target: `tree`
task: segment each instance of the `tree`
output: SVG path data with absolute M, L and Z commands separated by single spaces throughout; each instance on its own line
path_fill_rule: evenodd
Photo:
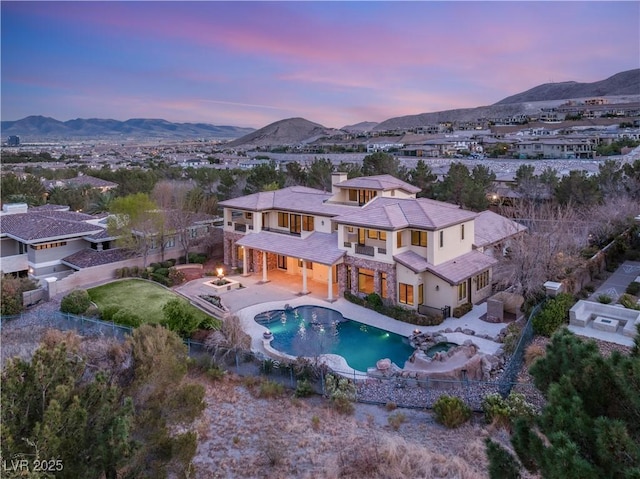
M 541 183 L 539 177 L 535 175 L 535 169 L 534 165 L 524 164 L 517 169 L 514 179 L 515 183 L 512 187 L 513 190 L 519 194 L 521 198 L 528 200 L 536 200 L 540 199 L 540 187 Z
M 46 192 L 43 185 L 38 178 L 32 175 L 26 175 L 23 179 L 12 173 L 0 176 L 0 197 L 3 203 L 20 202 L 24 202 L 31 206 L 34 206 L 43 204 L 46 196 Z
M 107 221 L 107 229 L 110 235 L 117 238 L 116 242 L 120 246 L 143 256 L 143 264 L 146 268 L 147 256 L 159 232 L 163 232 L 164 224 L 164 218 L 161 212 L 146 193 L 138 193 L 114 199 L 111 206 L 111 215 Z
M 408 171 L 407 177 L 407 181 L 411 184 L 421 189 L 421 191 L 417 193 L 417 197 L 423 197 L 432 198 L 434 193 L 434 184 L 437 178 L 437 177 L 432 171 L 430 167 L 421 159 L 419 159 L 416 165 L 416 167 Z
M 274 161 L 271 161 L 267 164 L 261 164 L 252 168 L 247 178 L 247 183 L 243 193 L 250 194 L 262 191 L 264 191 L 266 186 L 271 185 L 275 183 L 280 188 L 284 187 L 285 178 L 283 174 L 277 170 L 276 165 Z
M 462 206 L 463 204 L 463 198 L 470 181 L 470 173 L 467 167 L 463 164 L 458 162 L 459 163 L 452 163 L 447 174 L 442 182 L 437 187 L 437 199 L 444 201 L 453 203 Z
M 222 201 L 240 196 L 243 191 L 243 184 L 245 176 L 245 173 L 240 170 L 220 170 L 220 180 L 217 189 L 217 195 L 220 201 Z
M 400 162 L 392 155 L 382 152 L 377 152 L 366 156 L 363 160 L 362 169 L 363 176 L 368 176 L 387 174 L 398 177 Z
M 191 461 L 196 451 L 197 436 L 187 428 L 204 410 L 204 389 L 201 385 L 192 383 L 186 380 L 188 357 L 186 347 L 178 335 L 162 327 L 145 324 L 134 330 L 130 341 L 134 367 L 134 380 L 125 388 L 133 399 L 135 411 L 134 436 L 140 446 L 130 462 L 127 477 L 133 478 L 184 477 L 191 466 Z
M 607 199 L 625 194 L 626 196 L 625 186 L 623 180 L 624 172 L 619 162 L 612 160 L 607 160 L 603 163 L 598 165 L 599 171 L 596 180 L 601 196 Z
M 347 173 L 347 178 L 350 179 L 358 177 L 363 176 L 362 166 L 358 163 L 346 162 L 342 161 L 339 165 L 336 171 L 344 172 Z
M 2 457 L 8 458 L 18 454 L 31 455 L 36 452 L 43 459 L 55 458 L 60 460 L 63 467 L 55 476 L 64 478 L 116 478 L 119 469 L 126 464 L 133 445 L 129 434 L 133 416 L 131 400 L 123 398 L 119 387 L 109 381 L 105 373 L 87 374 L 86 364 L 76 351 L 68 349 L 67 344 L 63 342 L 54 346 L 40 346 L 29 363 L 18 358 L 10 360 L 2 372 Z
M 34 290 L 38 287 L 33 280 L 26 278 L 22 278 L 16 277 L 10 274 L 4 274 L 0 283 L 1 293 L 0 314 L 5 315 L 15 315 L 19 314 L 24 310 L 23 297 L 23 292 Z
M 558 202 L 564 205 L 572 203 L 580 207 L 589 207 L 600 203 L 601 199 L 601 195 L 594 177 L 589 177 L 587 171 L 583 170 L 571 170 L 568 176 L 563 176 L 559 182 L 555 190 L 555 196 Z
M 287 163 L 285 168 L 286 172 L 285 186 L 292 186 L 296 185 L 307 186 L 307 173 L 302 167 L 300 163 L 296 161 L 291 161 Z
M 179 298 L 175 298 L 167 302 L 162 309 L 164 317 L 162 323 L 165 327 L 183 337 L 188 337 L 198 328 L 200 321 L 187 301 Z
M 633 478 L 640 476 L 640 358 L 615 352 L 607 358 L 601 356 L 594 341 L 581 341 L 567 330 L 563 329 L 556 333 L 547 347 L 547 353 L 533 364 L 530 371 L 536 386 L 547 397 L 547 403 L 538 417 L 527 427 L 521 422 L 517 426 L 512 441 L 523 463 L 529 470 L 540 469 L 544 478 L 598 478 L 602 477 Z
M 463 192 L 462 198 L 463 206 L 474 211 L 483 211 L 487 209 L 489 203 L 488 194 L 496 179 L 496 175 L 487 167 L 483 165 L 475 165 L 470 175 L 469 180 Z
M 325 191 L 331 191 L 332 187 L 332 174 L 334 170 L 334 166 L 331 160 L 323 158 L 315 158 L 308 167 L 308 180 L 307 184 L 309 187 L 319 189 Z

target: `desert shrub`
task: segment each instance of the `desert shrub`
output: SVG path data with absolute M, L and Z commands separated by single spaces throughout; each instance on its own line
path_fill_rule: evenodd
M 546 351 L 542 345 L 533 343 L 529 345 L 525 350 L 524 357 L 526 366 L 529 366 L 537 359 L 544 356 Z
M 169 269 L 167 268 L 161 267 L 154 270 L 154 274 L 159 275 L 166 277 L 168 277 L 169 271 Z
M 134 328 L 139 327 L 142 323 L 142 319 L 136 314 L 130 310 L 123 308 L 117 311 L 112 317 L 112 321 L 120 325 L 127 326 Z
M 535 333 L 549 337 L 558 329 L 558 327 L 567 321 L 569 310 L 576 300 L 569 293 L 560 293 L 554 298 L 547 301 L 542 309 L 532 320 L 532 325 Z
M 315 415 L 313 415 L 311 419 L 311 424 L 312 428 L 314 431 L 318 431 L 320 426 L 320 420 L 319 416 Z
M 388 411 L 392 411 L 396 409 L 397 409 L 397 404 L 394 402 L 387 402 L 385 405 L 385 409 Z
M 490 479 L 518 479 L 521 477 L 520 472 L 520 465 L 513 455 L 496 442 L 487 437 L 485 441 L 487 457 L 489 461 L 489 475 Z
M 166 276 L 154 272 L 150 274 L 150 279 L 151 279 L 156 282 L 165 286 L 170 286 L 168 278 Z
M 315 380 L 320 378 L 326 370 L 326 365 L 314 365 L 310 359 L 303 357 L 297 357 L 295 361 L 291 364 L 294 373 L 297 379 Z
M 621 295 L 618 300 L 619 304 L 620 304 L 626 308 L 630 309 L 634 309 L 636 310 L 640 309 L 640 305 L 637 304 L 637 298 L 630 294 L 626 293 L 622 295 Z
M 178 285 L 184 282 L 185 280 L 185 276 L 184 272 L 173 267 L 171 267 L 168 271 L 168 279 L 171 285 L 173 286 Z
M 633 296 L 637 296 L 640 291 L 640 282 L 632 281 L 627 287 L 625 291 L 628 294 Z
M 113 321 L 113 316 L 119 311 L 121 307 L 118 305 L 112 304 L 111 304 L 104 306 L 101 312 L 101 319 L 104 321 Z
M 366 300 L 367 303 L 370 308 L 376 311 L 381 311 L 384 305 L 383 304 L 382 298 L 376 293 L 371 293 L 367 295 Z
M 505 335 L 503 339 L 503 349 L 507 355 L 513 354 L 516 348 L 521 336 L 523 327 L 520 323 L 513 322 L 508 325 L 506 329 Z
M 305 379 L 298 381 L 296 386 L 295 393 L 295 397 L 307 397 L 313 395 L 314 393 L 313 387 L 309 381 Z
M 436 421 L 449 428 L 456 428 L 468 421 L 471 417 L 471 409 L 460 398 L 451 396 L 443 395 L 434 403 L 433 409 Z
M 122 268 L 119 268 L 115 270 L 114 274 L 116 279 L 120 279 L 123 278 L 123 273 Z
M 485 421 L 500 427 L 510 430 L 518 419 L 524 419 L 530 422 L 536 413 L 532 405 L 528 403 L 523 395 L 512 391 L 506 399 L 503 399 L 501 395 L 497 393 L 488 394 L 483 400 L 482 405 Z
M 129 273 L 131 277 L 139 277 L 140 273 L 140 268 L 137 266 L 133 266 L 129 268 Z
M 455 307 L 452 312 L 453 317 L 458 318 L 462 317 L 470 311 L 472 310 L 473 305 L 470 303 L 465 303 L 465 304 Z
M 202 264 L 206 263 L 207 259 L 207 256 L 203 254 L 193 253 L 189 253 L 188 257 L 189 259 L 188 263 L 197 263 Z
M 10 274 L 4 274 L 0 283 L 1 294 L 0 299 L 0 310 L 2 315 L 16 315 L 24 310 L 23 297 L 23 293 L 27 291 L 35 290 L 37 287 L 36 283 L 32 280 L 28 278 L 22 278 L 16 277 Z
M 62 299 L 60 309 L 61 312 L 79 315 L 85 313 L 91 304 L 91 300 L 87 291 L 78 289 L 71 292 Z
M 598 301 L 599 302 L 603 304 L 610 304 L 612 301 L 612 299 L 609 295 L 605 294 L 600 294 L 597 299 Z
M 216 364 L 212 364 L 207 370 L 206 373 L 207 377 L 214 381 L 219 381 L 224 378 L 225 374 L 226 376 L 226 371 Z
M 387 420 L 389 424 L 393 430 L 397 431 L 400 427 L 407 419 L 405 414 L 399 411 L 396 411 L 388 416 Z
M 350 414 L 354 412 L 354 407 L 352 403 L 355 399 L 356 389 L 354 384 L 346 378 L 336 376 L 332 374 L 327 374 L 325 377 L 325 384 L 327 397 L 330 399 L 334 407 L 340 412 L 346 414 Z
M 267 380 L 262 380 L 257 390 L 256 395 L 259 398 L 274 398 L 282 396 L 284 393 L 284 386 L 278 382 Z

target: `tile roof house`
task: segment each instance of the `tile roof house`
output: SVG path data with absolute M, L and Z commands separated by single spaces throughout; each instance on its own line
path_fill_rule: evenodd
M 126 262 L 119 266 L 138 265 L 139 259 L 131 251 L 115 247 L 116 238 L 110 235 L 107 229 L 107 215 L 92 215 L 71 211 L 68 206 L 49 204 L 31 208 L 24 204 L 5 204 L 0 215 L 0 269 L 3 273 L 26 274 L 36 279 L 54 278 L 59 279 L 68 277 L 76 272 L 101 266 L 102 271 L 92 276 L 93 281 L 113 278 L 114 263 Z M 189 225 L 185 228 L 185 222 L 176 220 L 176 215 L 168 215 L 165 234 L 161 245 L 157 238 L 151 238 L 149 261 L 159 261 L 178 257 L 183 254 L 184 240 L 179 235 L 186 235 L 194 241 L 209 237 L 215 219 L 208 215 L 192 215 L 188 217 Z
M 486 254 L 492 247 L 523 231 L 521 226 L 494 213 L 486 212 L 478 214 L 447 203 L 415 197 L 419 189 L 389 175 L 385 175 L 348 179 L 344 173 L 334 173 L 332 177 L 332 191 L 328 192 L 297 186 L 249 195 L 221 202 L 224 212 L 224 261 L 230 267 L 242 267 L 243 274 L 261 273 L 263 281 L 268 281 L 268 271 L 280 270 L 302 278 L 302 293 L 307 293 L 308 278 L 327 283 L 327 299 L 333 300 L 334 292 L 342 296 L 346 291 L 361 295 L 377 292 L 387 303 L 398 304 L 427 313 L 447 314 L 453 308 L 462 304 L 482 301 L 491 294 L 492 268 L 497 261 L 492 254 Z
M 87 187 L 91 189 L 96 189 L 105 192 L 116 188 L 119 184 L 87 175 L 80 175 L 76 177 L 67 179 L 51 180 L 45 181 L 44 185 L 47 190 L 50 190 L 57 187 L 61 187 L 78 188 Z

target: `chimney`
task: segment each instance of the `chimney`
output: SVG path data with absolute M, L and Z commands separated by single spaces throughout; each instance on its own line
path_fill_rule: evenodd
M 332 187 L 332 194 L 336 194 L 339 190 L 340 189 L 336 188 L 336 184 L 340 183 L 347 180 L 347 173 L 345 172 L 333 172 L 331 177 Z

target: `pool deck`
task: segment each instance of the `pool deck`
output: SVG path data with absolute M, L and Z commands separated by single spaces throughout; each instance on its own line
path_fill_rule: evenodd
M 241 282 L 244 288 L 217 293 L 231 312 L 240 318 L 243 329 L 252 337 L 252 350 L 272 357 L 275 353 L 263 339 L 263 333 L 268 329 L 253 320 L 258 313 L 266 311 L 284 309 L 286 304 L 292 307 L 304 305 L 315 305 L 339 311 L 345 318 L 353 320 L 407 337 L 411 335 L 415 329 L 425 332 L 443 331 L 448 328 L 452 330 L 459 328 L 473 330 L 478 335 L 487 335 L 493 338 L 505 327 L 506 323 L 489 323 L 480 319 L 486 312 L 486 302 L 476 306 L 462 318 L 449 318 L 437 326 L 418 326 L 402 322 L 380 314 L 374 311 L 354 304 L 342 298 L 329 302 L 326 298 L 326 284 L 309 281 L 310 294 L 302 295 L 295 289 L 300 285 L 295 281 L 283 281 L 279 274 L 277 280 L 264 283 L 260 282 L 260 275 L 255 274 L 250 276 L 232 276 L 231 278 Z M 450 342 L 461 344 L 466 340 L 470 340 L 479 347 L 480 352 L 494 355 L 502 345 L 493 341 L 462 333 L 444 333 Z M 186 296 L 197 296 L 201 294 L 217 294 L 206 284 L 212 278 L 201 278 L 182 285 L 175 289 Z M 341 357 L 333 355 L 325 355 L 331 367 L 347 374 L 358 374 L 353 369 L 349 368 Z

